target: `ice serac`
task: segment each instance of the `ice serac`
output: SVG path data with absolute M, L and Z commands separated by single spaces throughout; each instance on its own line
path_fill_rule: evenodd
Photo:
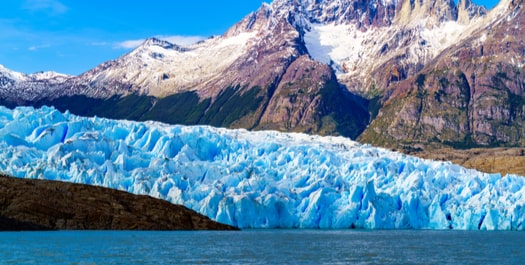
M 189 207 L 218 221 L 241 227 L 360 228 L 396 228 L 524 230 L 525 208 L 525 180 L 522 176 L 488 174 L 466 169 L 449 163 L 428 161 L 357 143 L 343 137 L 323 137 L 301 134 L 289 134 L 272 131 L 249 132 L 245 130 L 232 130 L 201 126 L 174 126 L 151 122 L 143 123 L 95 118 L 83 118 L 49 108 L 17 108 L 12 110 L 0 106 L 0 171 L 17 177 L 59 180 L 103 186 L 127 191 L 138 194 L 147 194 Z

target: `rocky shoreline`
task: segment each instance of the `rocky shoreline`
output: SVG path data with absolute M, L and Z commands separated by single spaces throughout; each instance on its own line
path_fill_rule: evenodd
M 21 179 L 0 175 L 0 231 L 68 230 L 239 230 L 235 227 L 215 222 L 207 217 L 185 207 L 147 196 L 134 195 L 126 192 L 99 187 L 86 185 L 44 180 Z

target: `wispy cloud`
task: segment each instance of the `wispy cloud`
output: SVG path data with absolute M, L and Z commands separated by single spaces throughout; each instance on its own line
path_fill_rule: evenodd
M 33 12 L 41 11 L 46 12 L 51 15 L 58 15 L 66 13 L 68 11 L 68 7 L 61 3 L 60 1 L 56 0 L 25 0 L 22 6 L 23 9 Z
M 200 36 L 179 36 L 181 35 L 167 36 L 161 35 L 159 36 L 155 36 L 155 39 L 156 38 L 167 41 L 171 43 L 172 43 L 183 46 L 187 46 L 196 43 L 205 39 L 206 39 L 206 37 Z M 114 46 L 115 48 L 124 49 L 132 49 L 137 47 L 141 45 L 146 39 L 138 39 L 134 40 L 128 40 L 116 43 Z
M 47 48 L 51 47 L 52 46 L 48 44 L 44 44 L 42 45 L 34 45 L 29 47 L 28 50 L 31 51 L 36 51 L 40 49 Z
M 93 46 L 107 46 L 111 45 L 111 43 L 104 41 L 93 41 L 95 42 L 91 42 L 90 45 Z
M 146 39 L 138 39 L 136 40 L 128 40 L 116 43 L 114 46 L 115 48 L 128 49 L 132 49 L 137 47 L 142 44 L 145 40 Z

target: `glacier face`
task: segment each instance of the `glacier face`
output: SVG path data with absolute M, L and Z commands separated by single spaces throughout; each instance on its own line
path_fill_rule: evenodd
M 50 108 L 35 109 L 22 107 L 11 110 L 0 106 L 0 171 L 16 177 L 58 180 L 104 186 L 141 194 L 147 194 L 189 207 L 218 221 L 241 227 L 359 228 L 488 229 L 524 230 L 525 208 L 525 185 L 523 177 L 481 173 L 448 163 L 424 160 L 361 144 L 339 137 L 323 137 L 273 132 L 253 132 L 215 128 L 204 126 L 174 126 L 151 122 L 143 123 L 79 117 Z

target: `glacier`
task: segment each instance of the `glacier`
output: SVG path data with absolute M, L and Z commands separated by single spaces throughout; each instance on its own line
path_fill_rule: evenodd
M 149 122 L 117 121 L 95 117 L 87 118 L 60 112 L 50 106 L 37 109 L 22 107 L 11 109 L 0 107 L 0 171 L 14 177 L 57 180 L 103 186 L 164 199 L 193 209 L 217 221 L 245 228 L 339 228 L 394 229 L 443 229 L 524 230 L 525 208 L 525 178 L 513 175 L 488 174 L 460 167 L 451 163 L 426 160 L 355 142 L 344 137 L 326 137 L 270 131 L 253 132 L 201 126 L 183 126 Z

